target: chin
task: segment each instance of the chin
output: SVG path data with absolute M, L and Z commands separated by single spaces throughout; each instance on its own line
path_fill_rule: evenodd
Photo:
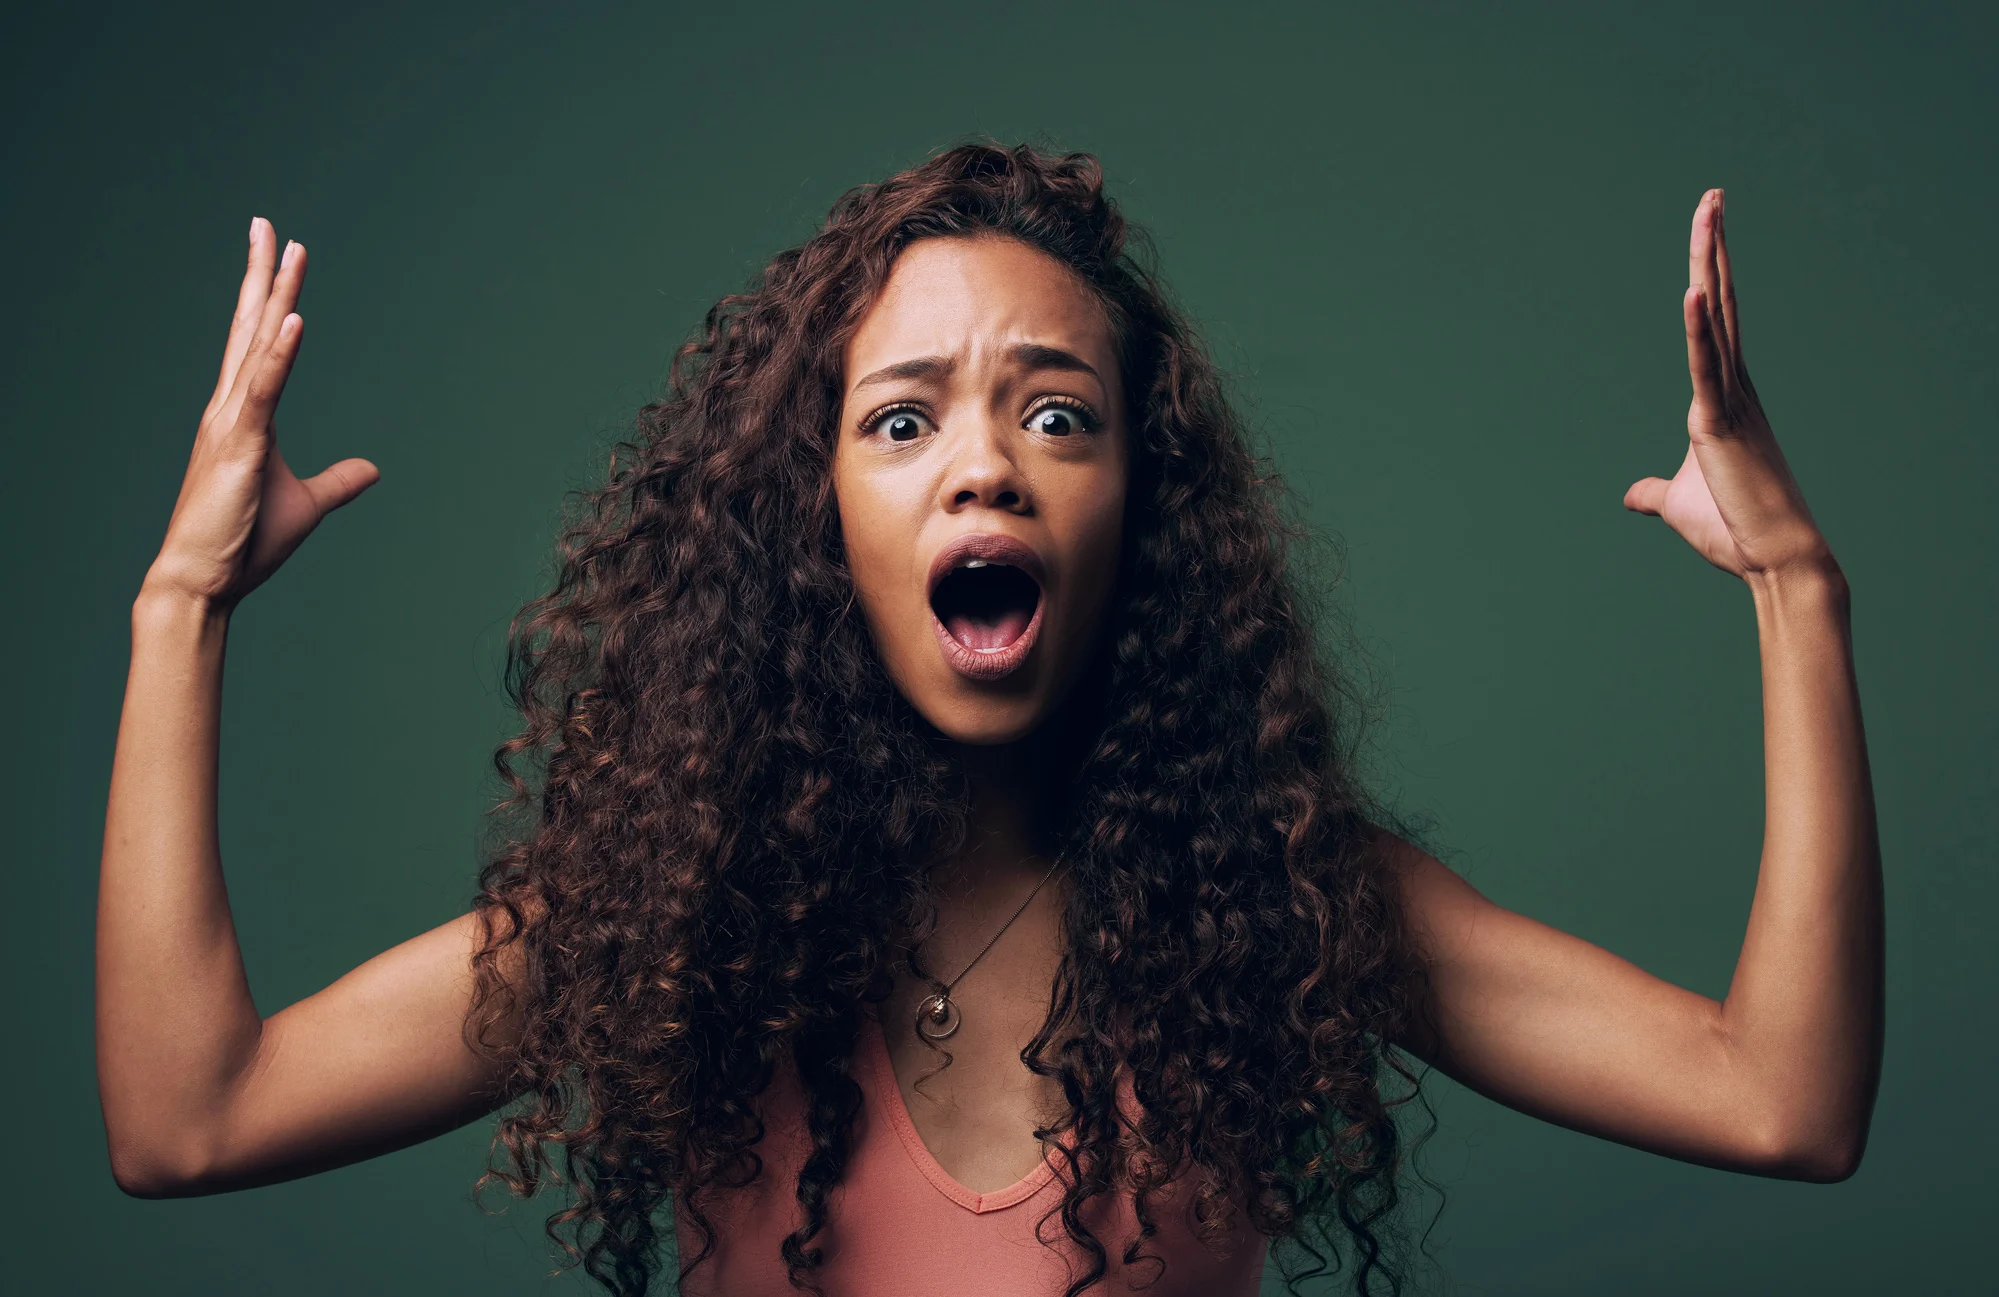
M 976 747 L 998 747 L 1048 735 L 1067 720 L 1081 699 L 1079 691 L 1092 690 L 1093 671 L 1081 669 L 1088 645 L 1068 645 L 1044 642 L 1040 649 L 1068 650 L 1028 660 L 1022 671 L 1005 680 L 986 682 L 969 680 L 933 662 L 904 663 L 914 669 L 892 672 L 898 692 L 945 741 Z M 1057 656 L 1070 662 L 1072 669 L 1051 674 Z
M 970 746 L 997 746 L 1017 742 L 1028 737 L 1041 728 L 1050 710 L 1047 706 L 1024 700 L 954 700 L 931 706 L 912 700 L 918 711 L 945 739 Z

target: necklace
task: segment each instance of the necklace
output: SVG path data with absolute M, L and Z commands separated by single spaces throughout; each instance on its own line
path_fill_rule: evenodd
M 992 947 L 1003 933 L 1025 910 L 1034 897 L 1053 874 L 1060 863 L 1058 858 L 1043 877 L 1027 895 L 1013 914 L 960 972 L 948 982 L 932 982 L 937 989 L 918 1006 L 915 1026 L 920 1035 L 932 1040 L 943 1040 L 954 1034 L 962 1023 L 962 1013 L 951 997 L 951 990 Z

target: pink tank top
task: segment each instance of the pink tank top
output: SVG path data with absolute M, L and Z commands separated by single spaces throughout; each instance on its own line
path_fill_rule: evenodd
M 1013 1186 L 980 1195 L 959 1184 L 932 1158 L 909 1117 L 878 1023 L 865 1019 L 855 1049 L 863 1097 L 844 1179 L 830 1192 L 827 1224 L 810 1245 L 825 1249 L 825 1262 L 813 1275 L 829 1297 L 1056 1297 L 1089 1265 L 1055 1216 L 1042 1227 L 1046 1243 L 1036 1238 L 1036 1222 L 1061 1202 L 1063 1186 L 1050 1159 Z M 707 1212 L 716 1232 L 714 1251 L 692 1272 L 681 1291 L 685 1297 L 792 1297 L 779 1249 L 782 1239 L 804 1220 L 794 1195 L 797 1171 L 810 1147 L 795 1070 L 782 1067 L 765 1098 L 764 1174 L 748 1189 L 718 1191 Z M 1227 1256 L 1213 1254 L 1193 1232 L 1190 1194 L 1177 1184 L 1155 1196 L 1154 1216 L 1160 1228 L 1146 1249 L 1167 1262 L 1124 1267 L 1118 1258 L 1138 1229 L 1128 1196 L 1095 1198 L 1085 1215 L 1107 1254 L 1107 1273 L 1086 1297 L 1144 1291 L 1152 1297 L 1257 1297 L 1267 1242 L 1239 1217 Z M 700 1243 L 684 1222 L 677 1231 L 683 1256 L 693 1257 Z

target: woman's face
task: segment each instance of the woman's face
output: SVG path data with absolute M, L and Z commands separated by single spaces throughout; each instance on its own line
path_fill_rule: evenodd
M 1127 473 L 1126 411 L 1108 319 L 1085 285 L 1060 262 L 1013 239 L 953 237 L 921 240 L 901 252 L 879 297 L 851 336 L 844 353 L 845 389 L 833 469 L 841 526 L 853 579 L 878 650 L 896 686 L 927 720 L 950 739 L 973 744 L 1005 743 L 1028 735 L 1064 700 L 1091 652 L 1117 569 Z

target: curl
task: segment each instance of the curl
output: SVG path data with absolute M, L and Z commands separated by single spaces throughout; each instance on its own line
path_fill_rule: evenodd
M 909 243 L 929 237 L 1012 237 L 1052 255 L 1092 288 L 1111 320 L 1132 415 L 1132 483 L 1111 631 L 1067 718 L 1073 776 L 1059 831 L 1071 869 L 1065 947 L 1046 1022 L 1022 1060 L 1057 1080 L 1068 1101 L 1062 1201 L 1048 1216 L 1090 1262 L 1066 1297 L 1101 1282 L 1111 1256 L 1087 1224 L 1092 1199 L 1129 1193 L 1141 1228 L 1118 1262 L 1155 1263 L 1156 1199 L 1169 1183 L 1190 1176 L 1200 1231 L 1218 1247 L 1242 1230 L 1301 1241 L 1322 1269 L 1351 1260 L 1355 1292 L 1398 1288 L 1386 1235 L 1406 1148 L 1394 1114 L 1417 1080 L 1392 1049 L 1414 1009 L 1417 969 L 1379 842 L 1384 818 L 1354 776 L 1358 694 L 1320 659 L 1276 479 L 1257 462 L 1204 348 L 1165 294 L 1089 156 L 970 144 L 842 197 L 812 240 L 775 258 L 749 290 L 717 303 L 612 461 L 604 487 L 581 496 L 560 542 L 557 580 L 514 621 L 506 677 L 524 724 L 494 755 L 505 788 L 500 848 L 481 873 L 474 1029 L 506 1065 L 517 1101 L 500 1118 L 487 1177 L 525 1197 L 558 1182 L 575 1196 L 547 1225 L 573 1262 L 615 1294 L 643 1294 L 660 1267 L 656 1211 L 670 1202 L 702 1245 L 680 1263 L 683 1277 L 713 1252 L 712 1202 L 761 1176 L 759 1099 L 787 1057 L 802 1082 L 811 1150 L 794 1188 L 806 1220 L 782 1245 L 795 1284 L 815 1290 L 830 1191 L 845 1172 L 860 1092 L 848 1069 L 862 1012 L 883 999 L 929 921 L 924 868 L 964 832 L 968 790 L 882 669 L 853 596 L 829 482 L 843 343 Z M 1118 1104 L 1121 1078 L 1139 1102 L 1135 1121 Z

